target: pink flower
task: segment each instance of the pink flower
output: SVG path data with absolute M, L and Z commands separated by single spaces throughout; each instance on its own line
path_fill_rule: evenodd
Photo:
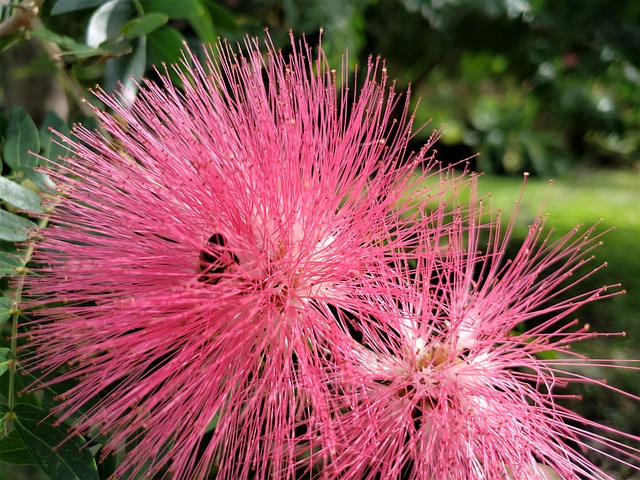
M 363 88 L 347 90 L 348 79 L 329 69 L 319 48 L 316 58 L 303 40 L 298 46 L 292 41 L 293 53 L 287 58 L 269 43 L 265 61 L 256 42 L 247 42 L 245 56 L 222 43 L 203 65 L 193 55 L 184 60 L 181 89 L 172 86 L 167 73 L 160 75 L 161 85 L 145 81 L 136 102 L 128 108 L 126 91 L 115 98 L 101 91 L 96 94 L 114 113 L 95 110 L 104 134 L 77 127 L 72 139 L 62 138 L 72 152 L 64 170 L 51 173 L 60 187 L 60 196 L 50 201 L 55 210 L 36 252 L 37 274 L 28 279 L 39 319 L 30 327 L 31 349 L 23 354 L 27 367 L 45 372 L 44 385 L 74 380 L 52 413 L 84 434 L 109 433 L 103 454 L 126 447 L 127 455 L 117 474 L 173 475 L 174 479 L 199 479 L 216 470 L 220 479 L 265 478 L 285 479 L 330 459 L 336 447 L 332 416 L 340 406 L 333 382 L 338 368 L 334 352 L 352 343 L 345 326 L 349 312 L 361 311 L 361 287 L 367 271 L 384 269 L 390 252 L 414 245 L 420 225 L 412 221 L 424 176 L 412 174 L 419 163 L 439 175 L 425 148 L 418 154 L 406 154 L 412 124 L 406 102 L 399 118 L 391 117 L 399 102 L 379 61 L 368 63 Z M 381 242 L 391 225 L 396 232 L 392 240 Z
M 96 110 L 103 134 L 76 127 L 73 139 L 63 138 L 73 155 L 53 175 L 61 194 L 49 201 L 54 213 L 34 256 L 37 274 L 28 278 L 36 320 L 29 325 L 30 346 L 21 356 L 28 369 L 42 373 L 41 386 L 73 382 L 52 412 L 75 431 L 104 440 L 103 455 L 122 449 L 127 454 L 116 475 L 203 479 L 215 471 L 217 479 L 494 479 L 607 478 L 579 452 L 598 443 L 624 458 L 638 458 L 638 449 L 604 438 L 597 425 L 561 407 L 562 387 L 572 381 L 605 385 L 574 372 L 573 368 L 590 362 L 568 350 L 571 344 L 597 335 L 567 319 L 582 304 L 611 295 L 605 288 L 566 298 L 598 237 L 592 229 L 574 231 L 556 240 L 543 234 L 543 219 L 536 219 L 516 257 L 508 262 L 505 252 L 513 222 L 501 237 L 499 220 L 488 218 L 476 196 L 452 212 L 449 208 L 466 179 L 452 177 L 426 154 L 432 141 L 416 154 L 407 154 L 412 125 L 406 102 L 401 106 L 380 61 L 369 61 L 362 87 L 349 89 L 349 78 L 328 68 L 321 47 L 315 56 L 305 42 L 293 43 L 288 58 L 268 43 L 264 58 L 256 41 L 247 41 L 245 55 L 223 44 L 202 63 L 193 55 L 185 56 L 181 88 L 173 87 L 165 71 L 159 83 L 145 82 L 132 106 L 126 92 L 111 97 L 99 89 L 97 96 L 114 114 Z
M 639 448 L 625 445 L 603 435 L 609 433 L 625 436 L 634 444 L 640 440 L 578 416 L 562 406 L 563 387 L 572 382 L 586 382 L 606 387 L 604 381 L 588 378 L 575 371 L 576 367 L 592 365 L 622 367 L 613 361 L 591 360 L 570 352 L 571 344 L 599 335 L 567 318 L 583 304 L 612 295 L 607 288 L 566 296 L 585 276 L 583 265 L 594 260 L 589 254 L 599 241 L 594 228 L 574 230 L 556 240 L 552 232 L 544 233 L 544 218 L 536 218 L 514 259 L 508 261 L 505 252 L 514 220 L 509 223 L 506 234 L 501 237 L 499 217 L 492 221 L 473 195 L 471 201 L 453 213 L 453 222 L 445 221 L 445 211 L 423 222 L 419 249 L 413 255 L 399 256 L 395 262 L 395 289 L 388 286 L 389 269 L 371 279 L 374 284 L 367 289 L 369 311 L 346 357 L 356 369 L 345 372 L 344 383 L 352 386 L 349 406 L 344 406 L 336 422 L 340 438 L 335 468 L 342 471 L 341 479 L 397 479 L 436 480 L 467 479 L 597 479 L 610 478 L 582 455 L 587 449 L 612 451 L 622 462 L 639 458 Z

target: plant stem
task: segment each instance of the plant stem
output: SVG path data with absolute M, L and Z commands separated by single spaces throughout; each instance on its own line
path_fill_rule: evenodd
M 13 298 L 15 305 L 12 318 L 10 347 L 12 356 L 12 361 L 8 364 L 9 375 L 8 396 L 7 403 L 9 408 L 9 412 L 13 412 L 16 402 L 15 382 L 17 366 L 17 339 L 19 318 L 21 313 L 20 306 L 27 270 L 26 266 L 30 260 L 37 242 L 31 241 L 29 245 L 24 256 L 24 262 L 18 275 Z M 45 228 L 49 221 L 49 216 L 44 216 L 38 223 L 39 229 Z

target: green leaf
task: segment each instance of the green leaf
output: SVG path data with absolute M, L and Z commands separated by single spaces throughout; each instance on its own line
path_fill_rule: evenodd
M 8 370 L 10 364 L 13 360 L 13 354 L 11 353 L 11 349 L 3 346 L 0 350 L 0 377 Z
M 549 360 L 557 360 L 558 358 L 557 352 L 554 350 L 545 350 L 536 353 L 536 357 L 542 360 L 548 361 Z
M 40 129 L 41 155 L 44 157 L 49 159 L 56 163 L 59 158 L 67 155 L 68 151 L 66 148 L 58 144 L 60 140 L 59 136 L 51 131 L 51 129 L 63 135 L 68 137 L 70 132 L 67 123 L 60 118 L 53 111 L 48 111 L 45 117 L 42 125 Z
M 0 462 L 22 465 L 34 464 L 36 463 L 29 451 L 22 440 L 16 429 L 13 429 L 8 436 L 0 439 Z
M 93 48 L 97 48 L 105 41 L 114 39 L 121 35 L 121 29 L 126 23 L 130 21 L 134 14 L 133 3 L 129 0 L 109 0 L 100 6 L 91 16 L 87 27 L 86 38 L 86 44 Z
M 151 13 L 143 17 L 133 20 L 122 27 L 122 31 L 124 38 L 129 39 L 135 38 L 150 33 L 168 22 L 169 18 L 168 16 L 160 13 Z
M 136 46 L 134 50 L 133 55 L 111 59 L 107 63 L 107 69 L 105 77 L 105 83 L 108 90 L 116 90 L 121 83 L 127 93 L 125 97 L 128 102 L 132 102 L 138 89 L 137 81 L 142 77 L 146 69 L 147 47 L 147 36 L 140 36 L 136 41 Z
M 215 44 L 218 36 L 214 25 L 212 19 L 211 15 L 207 9 L 202 8 L 203 13 L 200 15 L 189 17 L 189 23 L 202 42 L 206 43 Z
M 230 32 L 237 32 L 238 30 L 234 15 L 226 9 L 212 0 L 204 0 L 206 6 L 211 16 L 213 22 L 217 27 Z
M 59 145 L 62 141 L 58 134 L 68 137 L 70 133 L 67 123 L 64 121 L 52 111 L 48 111 L 40 129 L 41 155 L 49 160 L 53 164 L 59 164 L 64 163 L 62 159 L 68 155 L 69 151 L 66 147 Z M 49 178 L 47 174 L 41 171 L 27 170 L 23 173 L 42 191 L 46 191 L 55 188 L 54 182 Z
M 39 153 L 40 145 L 38 131 L 35 124 L 29 115 L 20 107 L 15 107 L 12 112 L 6 134 L 5 143 L 3 150 L 3 156 L 4 160 L 13 170 L 18 171 L 27 168 L 34 168 L 37 164 L 37 158 L 29 152 Z
M 15 307 L 15 303 L 12 298 L 4 297 L 0 297 L 0 325 L 8 320 L 11 316 Z
M 3 240 L 13 242 L 19 242 L 27 240 L 30 233 L 37 230 L 38 228 L 36 224 L 29 220 L 4 210 L 0 210 L 0 240 Z
M 46 410 L 50 410 L 59 404 L 60 399 L 64 394 L 78 385 L 77 380 L 59 380 L 60 372 L 46 372 L 37 369 L 21 372 L 27 384 L 32 385 L 37 383 L 37 391 L 39 402 L 38 406 Z M 80 407 L 64 421 L 66 425 L 70 425 L 80 420 L 85 413 L 96 406 L 99 400 L 97 397 L 93 397 Z M 103 443 L 107 439 L 99 433 L 92 439 L 99 443 Z
M 55 183 L 44 172 L 35 170 L 24 170 L 23 172 L 28 179 L 41 191 L 46 191 L 55 188 Z M 24 181 L 23 184 L 27 184 Z
M 62 55 L 68 55 L 80 59 L 94 57 L 117 57 L 131 52 L 131 47 L 127 44 L 106 45 L 99 48 L 93 48 L 85 44 L 80 43 L 67 36 L 62 36 L 44 28 L 35 30 L 31 30 L 30 35 L 34 37 L 39 38 L 58 45 L 63 51 Z
M 103 453 L 100 449 L 96 454 L 96 457 L 101 459 L 100 460 L 97 466 L 98 468 L 99 475 L 101 479 L 113 478 L 118 466 L 118 462 L 117 453 L 111 453 L 103 457 L 102 454 Z
M 24 266 L 23 259 L 18 255 L 0 251 L 0 276 L 7 275 L 11 276 L 17 274 L 17 269 Z
M 204 15 L 204 9 L 198 0 L 184 0 L 180 1 L 172 0 L 141 0 L 140 3 L 145 13 L 162 13 L 173 19 L 184 19 Z
M 28 404 L 17 404 L 14 411 L 17 417 L 15 427 L 20 437 L 35 461 L 52 480 L 99 480 L 96 463 L 83 438 L 79 436 L 69 438 L 65 428 L 56 427 L 51 422 L 49 414 L 45 411 Z
M 163 62 L 170 64 L 175 64 L 181 59 L 184 38 L 176 29 L 169 27 L 162 27 L 148 35 L 148 64 L 155 65 L 159 65 Z M 177 77 L 172 69 L 168 69 L 173 81 L 177 83 Z
M 40 398 L 35 392 L 25 391 L 31 384 L 26 382 L 29 380 L 22 375 L 23 371 L 19 371 L 14 377 L 14 392 L 19 392 L 17 395 L 14 393 L 14 398 L 21 403 L 25 403 L 40 407 Z M 6 422 L 4 430 L 0 422 L 0 437 L 2 436 L 2 432 L 9 432 L 13 427 L 13 422 L 15 415 L 13 412 L 5 413 L 10 411 L 7 409 L 4 414 L 0 413 L 0 417 L 4 415 Z M 0 390 L 4 393 L 8 392 L 9 380 L 9 375 L 0 376 Z M 2 477 L 0 474 L 0 480 Z
M 91 8 L 98 6 L 103 3 L 104 0 L 58 0 L 53 7 L 51 11 L 51 15 L 57 15 L 70 12 Z
M 38 213 L 42 212 L 43 210 L 40 197 L 37 193 L 22 186 L 4 177 L 0 177 L 0 199 L 8 202 L 15 207 L 21 210 Z

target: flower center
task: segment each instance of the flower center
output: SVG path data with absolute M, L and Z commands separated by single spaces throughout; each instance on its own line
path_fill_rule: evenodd
M 219 233 L 214 233 L 209 239 L 206 246 L 200 253 L 198 269 L 202 274 L 199 278 L 199 282 L 210 284 L 217 284 L 220 280 L 223 274 L 239 263 L 238 257 L 227 247 L 225 237 Z

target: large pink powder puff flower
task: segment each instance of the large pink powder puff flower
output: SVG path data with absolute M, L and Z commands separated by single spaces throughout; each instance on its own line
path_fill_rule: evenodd
M 72 153 L 52 175 L 61 192 L 49 203 L 55 210 L 35 254 L 36 272 L 28 281 L 38 318 L 30 329 L 30 348 L 22 353 L 27 368 L 43 372 L 45 385 L 72 380 L 78 382 L 62 395 L 52 413 L 86 435 L 109 434 L 103 455 L 124 447 L 128 452 L 116 475 L 135 474 L 193 480 L 217 471 L 217 479 L 292 478 L 319 463 L 327 464 L 336 448 L 331 421 L 338 408 L 333 350 L 351 342 L 345 325 L 359 309 L 361 280 L 367 271 L 385 269 L 388 252 L 414 244 L 420 225 L 411 220 L 424 178 L 413 173 L 419 163 L 434 174 L 442 174 L 425 148 L 413 155 L 405 151 L 411 135 L 411 117 L 390 86 L 382 63 L 373 59 L 366 69 L 363 87 L 348 87 L 349 77 L 329 69 L 320 48 L 315 55 L 304 41 L 297 44 L 292 37 L 292 54 L 286 57 L 268 42 L 264 58 L 256 41 L 247 41 L 244 55 L 222 43 L 201 62 L 193 55 L 185 56 L 181 88 L 173 87 L 167 73 L 159 73 L 160 83 L 144 82 L 135 103 L 128 107 L 129 94 L 110 96 L 98 89 L 97 96 L 114 114 L 95 109 L 103 133 L 75 127 L 72 139 L 62 138 Z M 392 240 L 381 241 L 391 227 L 397 231 Z
M 572 382 L 595 384 L 625 394 L 577 372 L 579 366 L 634 368 L 634 364 L 585 358 L 571 351 L 571 344 L 597 336 L 585 325 L 581 327 L 570 316 L 582 305 L 620 292 L 617 286 L 570 294 L 580 281 L 602 267 L 584 270 L 593 259 L 591 252 L 600 240 L 595 228 L 577 228 L 562 237 L 544 229 L 545 216 L 537 216 L 513 259 L 508 260 L 506 250 L 518 209 L 502 235 L 498 216 L 493 220 L 480 201 L 476 202 L 474 180 L 471 201 L 452 213 L 424 219 L 419 249 L 395 260 L 395 289 L 388 286 L 389 270 L 369 277 L 376 285 L 366 289 L 370 308 L 346 355 L 356 368 L 354 378 L 345 377 L 355 371 L 345 370 L 344 382 L 352 387 L 351 393 L 335 422 L 340 438 L 336 466 L 342 469 L 341 479 L 405 479 L 428 480 L 479 479 L 566 480 L 611 478 L 583 455 L 590 449 L 638 469 L 638 438 L 585 419 L 562 406 L 563 388 Z M 441 221 L 448 214 L 454 221 Z

